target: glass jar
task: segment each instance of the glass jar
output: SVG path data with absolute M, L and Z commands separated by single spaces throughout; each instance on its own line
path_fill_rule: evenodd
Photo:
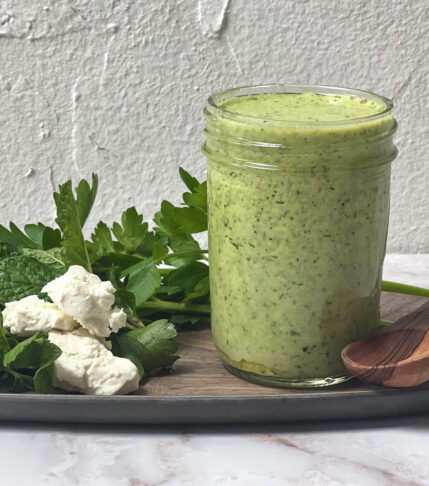
M 356 90 L 318 86 L 267 85 L 232 89 L 210 96 L 205 111 L 206 125 L 203 151 L 208 161 L 209 249 L 213 339 L 227 370 L 245 379 L 266 385 L 290 387 L 317 387 L 337 384 L 349 378 L 341 359 L 341 351 L 344 346 L 375 331 L 379 323 L 381 277 L 386 245 L 389 212 L 390 166 L 397 153 L 392 139 L 397 126 L 393 118 L 391 101 L 375 94 Z

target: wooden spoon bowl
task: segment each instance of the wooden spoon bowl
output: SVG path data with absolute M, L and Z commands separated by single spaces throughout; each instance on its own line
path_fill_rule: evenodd
M 388 327 L 381 330 L 376 333 L 361 340 L 347 345 L 342 351 L 342 359 L 348 370 L 359 379 L 365 382 L 392 387 L 409 387 L 418 385 L 429 380 L 429 301 L 415 311 L 401 318 Z

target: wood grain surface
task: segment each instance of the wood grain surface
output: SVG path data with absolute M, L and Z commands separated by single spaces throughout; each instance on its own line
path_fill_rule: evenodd
M 234 376 L 224 369 L 215 349 L 209 328 L 204 329 L 180 332 L 178 338 L 180 359 L 175 364 L 174 371 L 170 374 L 151 379 L 140 388 L 138 394 L 153 396 L 197 396 L 201 397 L 240 396 L 277 395 L 311 393 L 311 394 L 324 393 L 330 390 L 337 392 L 357 392 L 367 390 L 372 387 L 353 380 L 336 387 L 329 387 L 317 390 L 286 389 L 266 387 L 249 383 Z M 382 293 L 382 318 L 393 321 L 408 313 L 413 311 L 425 302 L 426 298 L 389 293 Z
M 429 300 L 416 310 L 401 317 L 391 325 L 366 338 L 350 344 L 343 349 L 342 356 L 344 363 L 352 374 L 364 382 L 391 387 L 409 387 L 416 386 L 429 380 Z

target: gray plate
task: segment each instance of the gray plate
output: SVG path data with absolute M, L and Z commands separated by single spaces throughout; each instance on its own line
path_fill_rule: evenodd
M 27 394 L 21 395 L 5 393 L 0 395 L 0 420 L 17 421 L 71 422 L 94 423 L 167 424 L 261 423 L 278 422 L 290 422 L 385 417 L 425 413 L 429 413 L 429 386 L 424 386 L 405 390 L 383 389 L 361 389 L 338 391 L 302 393 L 281 395 L 194 397 L 159 397 L 136 396 L 98 397 L 74 395 L 45 395 Z

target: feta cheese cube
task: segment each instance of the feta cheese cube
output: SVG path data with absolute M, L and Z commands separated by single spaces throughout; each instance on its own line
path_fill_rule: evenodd
M 95 336 L 108 337 L 112 332 L 116 332 L 126 324 L 126 315 L 121 309 L 114 307 L 114 294 L 116 290 L 110 281 L 103 281 L 97 276 L 88 272 L 82 266 L 71 266 L 65 274 L 50 282 L 43 287 L 42 291 L 47 293 L 54 303 L 67 314 L 73 317 L 82 327 L 86 329 Z
M 63 350 L 61 355 L 53 364 L 53 385 L 69 391 L 77 391 L 85 394 L 98 395 L 126 394 L 137 390 L 139 385 L 139 376 L 137 368 L 130 360 L 114 356 L 104 345 L 104 341 L 90 334 L 87 330 L 81 328 L 70 333 L 64 333 L 53 331 L 49 333 L 49 340 Z
M 38 331 L 47 331 L 54 330 L 72 331 L 78 327 L 78 322 L 68 315 L 67 315 L 54 304 L 46 302 L 40 299 L 35 295 L 31 295 L 20 300 L 6 303 L 3 312 L 3 325 L 10 330 L 11 333 L 24 337 L 30 336 L 34 334 Z

